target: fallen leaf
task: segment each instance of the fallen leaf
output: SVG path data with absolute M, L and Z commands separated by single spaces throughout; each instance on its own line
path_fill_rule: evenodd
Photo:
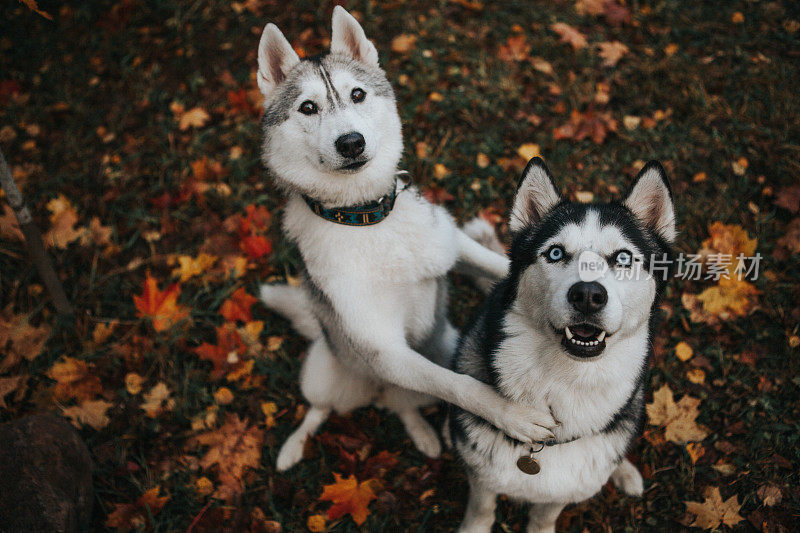
M 500 46 L 498 53 L 498 57 L 502 60 L 507 62 L 522 61 L 528 59 L 531 46 L 527 44 L 525 35 L 521 34 L 514 35 L 509 36 L 505 44 Z
M 480 153 L 476 156 L 476 165 L 480 168 L 487 168 L 490 164 L 490 160 L 489 158 L 486 154 Z
M 618 124 L 616 120 L 612 118 L 610 113 L 589 111 L 583 114 L 574 109 L 570 116 L 569 122 L 559 127 L 554 130 L 554 140 L 567 139 L 571 139 L 576 141 L 580 141 L 588 137 L 597 144 L 602 144 L 607 136 L 608 132 L 615 132 L 618 128 Z
M 691 524 L 691 526 L 706 529 L 713 529 L 717 528 L 721 525 L 733 526 L 744 520 L 739 514 L 740 506 L 736 494 L 723 502 L 723 501 L 718 487 L 710 487 L 704 492 L 705 502 L 685 502 L 688 511 L 696 516 L 695 520 Z
M 93 243 L 98 246 L 107 246 L 111 244 L 111 236 L 113 233 L 113 228 L 110 226 L 103 226 L 99 218 L 95 216 L 91 220 L 88 228 L 85 228 L 81 235 L 81 243 L 83 246 Z
M 179 266 L 172 271 L 172 276 L 179 276 L 179 282 L 185 282 L 193 277 L 198 276 L 208 271 L 216 262 L 218 258 L 215 256 L 201 252 L 194 258 L 188 255 L 182 255 L 177 257 Z
M 210 447 L 199 463 L 202 468 L 206 470 L 216 467 L 217 477 L 220 483 L 213 496 L 226 501 L 230 501 L 244 492 L 244 475 L 247 470 L 260 468 L 263 435 L 257 427 L 249 427 L 246 419 L 242 420 L 236 415 L 229 415 L 224 425 L 217 430 L 213 430 L 199 435 L 192 440 L 198 444 Z
M 90 400 L 102 392 L 102 386 L 99 377 L 91 373 L 92 365 L 84 361 L 69 357 L 65 357 L 56 363 L 45 373 L 49 377 L 57 382 L 52 391 L 54 398 L 60 401 L 66 401 L 74 399 L 81 403 Z
M 231 297 L 224 301 L 219 312 L 228 321 L 233 322 L 240 321 L 245 323 L 252 321 L 252 316 L 251 307 L 258 299 L 248 294 L 242 286 L 234 292 Z
M 137 395 L 142 391 L 142 386 L 145 382 L 145 378 L 135 373 L 132 372 L 125 375 L 125 384 L 127 392 L 132 395 Z
M 705 449 L 701 443 L 693 442 L 686 444 L 686 450 L 690 457 L 692 464 L 696 464 L 697 460 L 705 454 Z
M 573 27 L 564 23 L 559 22 L 551 25 L 551 29 L 561 37 L 560 42 L 568 44 L 572 46 L 575 51 L 585 47 L 588 43 L 585 36 Z
M 351 475 L 345 480 L 338 473 L 334 473 L 335 483 L 324 486 L 320 501 L 331 501 L 334 505 L 327 511 L 328 520 L 335 520 L 349 513 L 354 521 L 359 526 L 363 524 L 369 514 L 368 504 L 377 497 L 372 489 L 380 481 L 372 479 L 359 483 L 355 477 Z
M 705 382 L 705 378 L 706 374 L 702 369 L 697 368 L 693 369 L 689 369 L 686 374 L 688 380 L 695 384 L 702 384 Z
M 391 45 L 391 50 L 398 53 L 407 53 L 411 51 L 415 48 L 417 37 L 416 35 L 406 34 L 402 34 L 397 36 L 392 40 Z
M 8 407 L 4 398 L 17 390 L 21 384 L 23 384 L 26 378 L 25 376 L 19 375 L 21 376 L 5 377 L 0 377 L 0 409 L 5 409 Z
M 535 157 L 541 156 L 540 148 L 538 144 L 530 143 L 525 143 L 520 146 L 517 150 L 517 154 L 525 160 L 526 162 Z
M 781 237 L 775 242 L 778 246 L 786 249 L 790 254 L 800 254 L 800 218 L 794 218 L 787 226 Z
M 454 200 L 454 196 L 451 194 L 444 188 L 434 183 L 432 183 L 422 191 L 423 196 L 431 203 L 440 204 Z
M 676 345 L 675 350 L 677 358 L 682 361 L 687 361 L 692 358 L 693 353 L 693 349 L 686 342 L 682 341 Z
M 90 400 L 79 403 L 79 405 L 70 407 L 63 409 L 62 414 L 70 419 L 75 426 L 79 428 L 83 425 L 88 425 L 99 431 L 108 425 L 110 420 L 106 413 L 113 404 L 104 400 Z
M 758 307 L 758 296 L 760 292 L 755 286 L 748 282 L 734 277 L 729 278 L 721 278 L 716 286 L 710 287 L 701 292 L 696 298 L 702 303 L 704 312 L 717 317 L 722 320 L 728 320 L 735 318 L 747 316 Z
M 534 69 L 547 75 L 551 75 L 555 72 L 551 64 L 551 63 L 540 57 L 531 57 L 530 60 L 531 64 Z
M 207 496 L 214 492 L 214 486 L 212 482 L 207 477 L 203 476 L 196 480 L 195 485 L 195 490 L 199 495 L 203 496 Z
M 36 0 L 19 0 L 23 3 L 32 11 L 49 20 L 52 20 L 52 16 L 46 12 L 40 9 Z
M 742 13 L 737 11 L 738 12 L 734 12 L 731 18 L 732 23 L 736 24 L 740 24 L 744 22 L 745 19 L 743 14 Z
M 307 528 L 313 533 L 318 533 L 326 531 L 326 521 L 324 516 L 318 514 L 316 515 L 310 515 L 307 520 Z
M 629 49 L 626 45 L 618 41 L 611 42 L 604 42 L 598 43 L 600 50 L 598 55 L 604 60 L 602 64 L 604 66 L 615 66 L 624 55 L 628 53 Z
M 222 405 L 228 405 L 233 402 L 234 396 L 232 392 L 229 388 L 225 387 L 220 387 L 214 394 L 214 399 L 217 404 Z
M 190 127 L 199 128 L 203 127 L 208 121 L 210 119 L 210 115 L 205 110 L 200 107 L 195 107 L 190 110 L 182 113 L 177 117 L 179 122 L 179 129 L 182 131 L 187 131 Z
M 171 394 L 167 386 L 164 382 L 159 382 L 148 392 L 143 395 L 144 402 L 140 406 L 145 412 L 148 417 L 155 418 L 167 411 L 171 411 L 175 405 L 175 400 L 171 398 Z
M 214 379 L 218 379 L 235 370 L 244 363 L 242 357 L 247 348 L 233 324 L 224 324 L 216 328 L 217 344 L 213 345 L 206 342 L 194 349 L 194 352 L 202 359 L 212 362 L 214 368 L 210 376 Z
M 271 241 L 263 236 L 251 234 L 241 237 L 240 246 L 247 256 L 253 259 L 259 259 L 271 253 L 272 249 Z
M 146 492 L 132 504 L 114 504 L 114 510 L 108 515 L 105 525 L 110 528 L 116 528 L 118 532 L 127 532 L 134 529 L 139 530 L 149 525 L 148 529 L 153 528 L 152 518 L 158 514 L 171 497 L 167 496 L 159 497 L 160 486 L 156 486 Z
M 665 439 L 678 444 L 683 444 L 689 441 L 701 441 L 707 436 L 707 432 L 695 422 L 699 412 L 700 400 L 686 395 L 676 404 L 673 399 L 673 394 L 668 385 L 664 385 L 653 393 L 653 402 L 645 406 L 650 424 L 665 427 Z
M 138 296 L 133 296 L 134 303 L 137 310 L 137 316 L 141 318 L 149 318 L 156 332 L 162 332 L 169 329 L 174 325 L 189 316 L 189 309 L 176 303 L 181 291 L 177 283 L 170 285 L 163 291 L 159 291 L 157 281 L 147 272 L 142 294 Z
M 596 16 L 604 14 L 604 4 L 606 0 L 576 0 L 574 8 L 579 15 L 591 15 Z
M 76 229 L 75 226 L 79 218 L 77 212 L 70 202 L 62 193 L 57 198 L 50 200 L 47 204 L 47 208 L 51 214 L 49 218 L 51 223 L 51 227 L 43 236 L 44 241 L 48 245 L 63 249 L 83 235 L 83 229 Z
M 22 241 L 24 238 L 19 226 L 18 220 L 12 208 L 8 205 L 4 203 L 3 208 L 3 213 L 0 217 L 0 238 L 17 241 Z
M 771 507 L 781 502 L 782 498 L 782 492 L 778 486 L 768 484 L 767 485 L 763 485 L 757 489 L 756 493 L 765 505 Z
M 9 316 L 8 320 L 0 313 L 0 352 L 1 356 L 0 363 L 0 372 L 4 372 L 16 366 L 23 360 L 31 361 L 40 354 L 51 332 L 50 327 L 44 323 L 37 327 L 32 326 L 29 322 L 27 316 L 22 314 Z

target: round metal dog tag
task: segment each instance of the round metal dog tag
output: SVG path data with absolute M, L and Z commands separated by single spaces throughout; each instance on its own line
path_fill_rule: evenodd
M 530 475 L 534 475 L 540 473 L 541 467 L 539 461 L 530 455 L 520 457 L 517 461 L 517 467 L 524 473 Z

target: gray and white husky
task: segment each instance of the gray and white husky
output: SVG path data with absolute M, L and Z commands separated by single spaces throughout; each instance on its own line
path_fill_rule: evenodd
M 533 445 L 509 438 L 484 418 L 452 406 L 449 430 L 455 448 L 465 464 L 471 489 L 461 532 L 491 531 L 497 494 L 531 504 L 528 532 L 554 531 L 556 519 L 566 504 L 585 500 L 597 493 L 609 478 L 626 493 L 639 496 L 644 491 L 641 475 L 625 456 L 642 423 L 646 368 L 652 348 L 655 309 L 668 275 L 655 272 L 671 263 L 670 247 L 676 234 L 673 201 L 662 165 L 653 161 L 644 167 L 624 201 L 601 204 L 575 204 L 563 199 L 542 160 L 536 157 L 528 163 L 515 198 L 509 226 L 514 236 L 509 276 L 499 282 L 466 329 L 454 360 L 454 369 L 488 384 L 512 403 L 534 410 L 550 410 L 558 423 L 554 439 Z
M 277 469 L 284 470 L 301 460 L 306 439 L 325 421 L 332 409 L 342 413 L 374 402 L 398 414 L 416 447 L 428 457 L 440 454 L 439 437 L 417 410 L 439 398 L 481 416 L 517 440 L 529 442 L 550 437 L 554 422 L 548 410 L 531 409 L 500 395 L 493 387 L 474 378 L 448 369 L 459 336 L 447 318 L 447 274 L 457 263 L 473 273 L 501 279 L 508 271 L 508 259 L 479 244 L 458 228 L 445 209 L 427 202 L 415 189 L 403 190 L 397 179 L 397 167 L 402 151 L 401 125 L 391 85 L 378 63 L 378 53 L 356 20 L 338 5 L 333 11 L 331 49 L 328 55 L 301 60 L 275 25 L 266 25 L 258 47 L 258 84 L 265 97 L 263 161 L 288 198 L 283 217 L 283 230 L 297 245 L 305 266 L 303 286 L 264 285 L 260 299 L 270 308 L 288 317 L 297 331 L 313 341 L 301 371 L 301 390 L 311 406 L 299 428 L 289 437 L 278 454 Z M 365 211 L 381 213 L 380 221 L 362 219 Z

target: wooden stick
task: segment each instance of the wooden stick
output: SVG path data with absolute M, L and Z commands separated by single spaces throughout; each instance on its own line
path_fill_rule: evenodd
M 2 151 L 0 151 L 0 185 L 5 192 L 8 203 L 14 212 L 25 240 L 27 248 L 31 258 L 47 288 L 57 312 L 61 315 L 69 316 L 74 314 L 73 308 L 69 302 L 59 279 L 46 252 L 39 229 L 35 224 L 28 208 L 7 164 Z

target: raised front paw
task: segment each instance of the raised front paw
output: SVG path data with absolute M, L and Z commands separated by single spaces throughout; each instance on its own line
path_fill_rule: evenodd
M 621 462 L 617 468 L 612 474 L 611 479 L 615 486 L 621 490 L 626 494 L 632 496 L 641 497 L 644 491 L 643 479 L 637 468 L 629 461 L 626 459 Z
M 511 437 L 522 442 L 543 441 L 555 438 L 552 429 L 558 424 L 549 411 L 541 411 L 530 407 L 508 402 L 500 418 L 495 425 Z

